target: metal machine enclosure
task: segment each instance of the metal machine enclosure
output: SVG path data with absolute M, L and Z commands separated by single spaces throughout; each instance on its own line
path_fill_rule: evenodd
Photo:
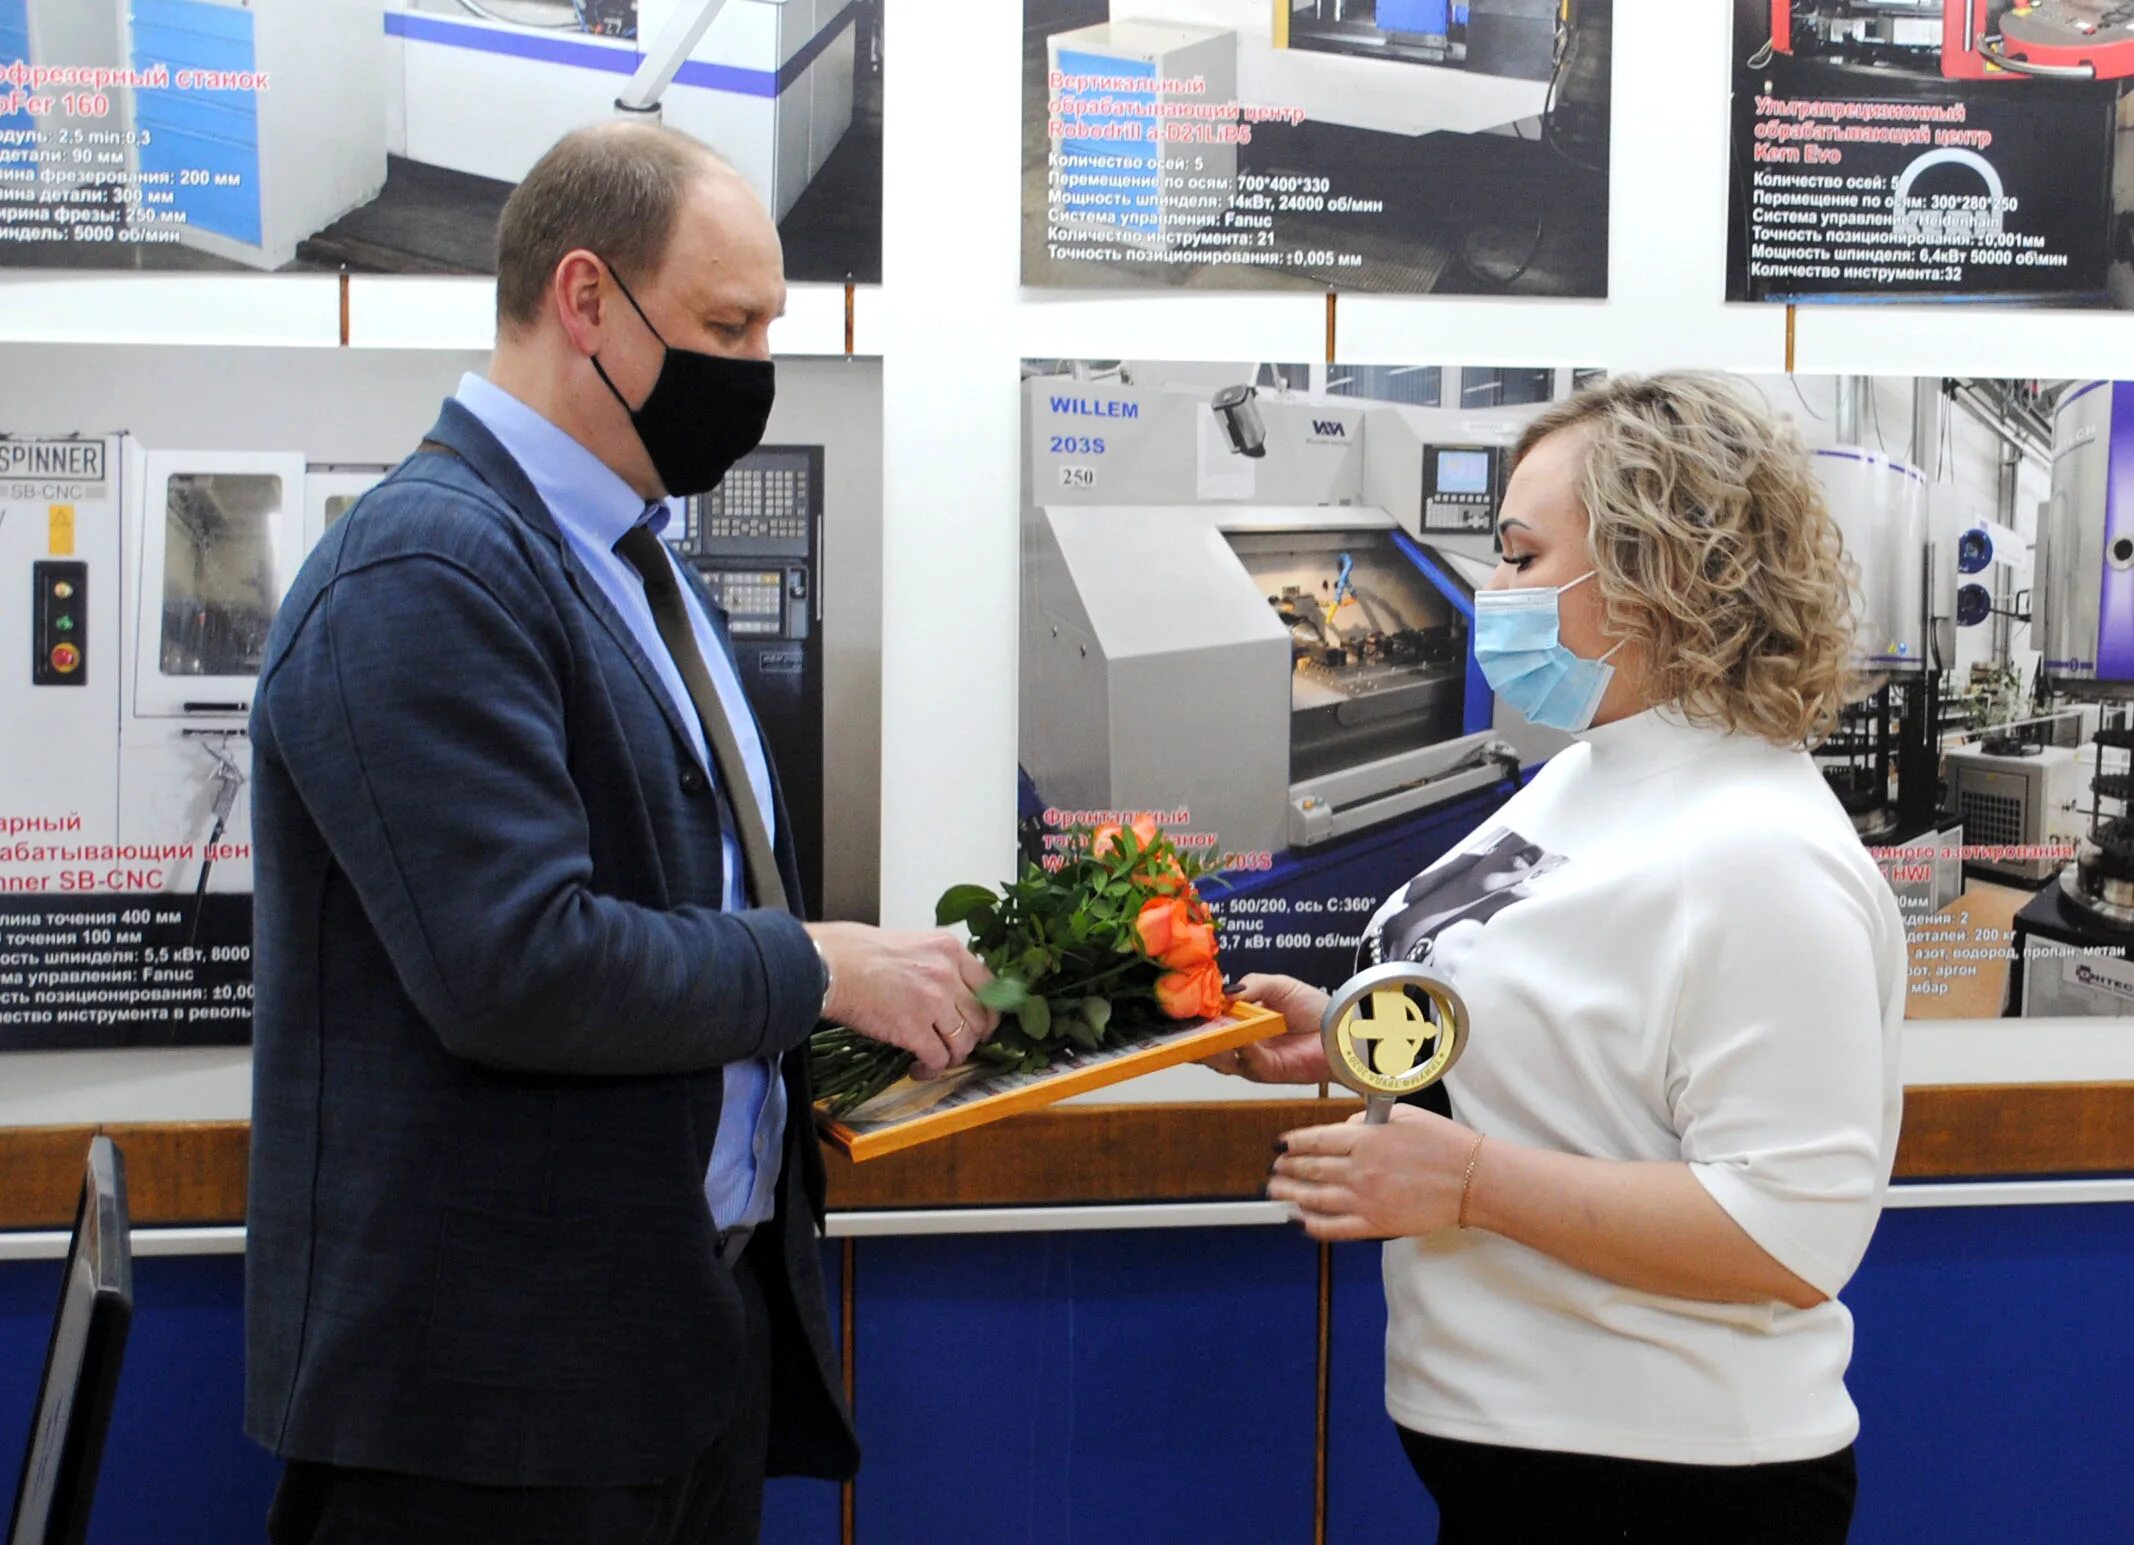
M 2055 408 L 2052 499 L 2040 523 L 2036 559 L 2036 631 L 2048 690 L 2086 699 L 2134 698 L 2134 397 L 2124 383 L 2091 381 L 2070 389 Z
M 1856 643 L 1862 663 L 1879 671 L 1904 672 L 1922 670 L 1929 664 L 1927 595 L 1931 569 L 1926 485 L 1920 474 L 1909 466 L 1871 452 L 1850 448 L 1829 448 L 1814 452 L 1815 471 L 1857 573 Z
M 2134 36 L 2125 25 L 2125 16 L 2086 0 L 1770 0 L 1771 46 L 1778 52 L 1937 75 L 1953 80 L 1995 80 L 2020 84 L 2033 76 L 2070 80 L 2111 80 L 2134 73 Z
M 401 105 L 391 149 L 414 160 L 511 183 L 522 179 L 540 155 L 567 131 L 614 116 L 617 95 L 640 63 L 641 49 L 660 37 L 680 12 L 700 9 L 707 0 L 638 0 L 635 40 L 477 19 L 452 0 L 391 0 L 384 28 L 391 35 L 394 101 Z M 659 100 L 662 121 L 715 147 L 761 194 L 776 220 L 785 217 L 853 123 L 856 46 L 851 8 L 839 0 L 726 0 Z
M 29 642 L 29 661 L 0 681 L 0 716 L 27 753 L 5 759 L 0 804 L 14 838 L 0 866 L 0 903 L 17 920 L 61 915 L 117 967 L 80 986 L 61 969 L 10 1038 L 19 1045 L 182 1044 L 242 1039 L 249 1022 L 251 853 L 248 718 L 268 631 L 301 562 L 321 531 L 385 471 L 377 467 L 309 468 L 300 453 L 150 451 L 123 433 L 102 436 L 0 437 L 0 573 L 13 577 L 0 596 L 0 627 Z M 62 952 L 71 936 L 48 929 L 28 935 Z M 78 963 L 61 954 L 45 962 L 61 968 Z
M 2082 834 L 2079 810 L 2081 768 L 2075 750 L 2061 746 L 2032 747 L 2029 754 L 2000 754 L 1976 745 L 1953 747 L 1944 754 L 1951 807 L 1960 820 L 1965 843 L 1980 849 L 2072 847 Z M 2035 883 L 2051 878 L 2059 860 L 2040 857 L 2005 857 L 1979 852 L 1968 861 L 1974 869 Z
M 1236 191 L 1237 148 L 1229 143 L 1194 144 L 1173 173 L 1179 185 L 1166 192 L 1166 153 L 1161 135 L 1166 119 L 1096 109 L 1105 100 L 1143 109 L 1168 101 L 1230 102 L 1237 96 L 1237 40 L 1234 33 L 1210 28 L 1115 20 L 1052 35 L 1047 41 L 1049 74 L 1149 81 L 1149 89 L 1062 89 L 1056 93 L 1062 114 L 1073 114 L 1079 130 L 1059 141 L 1061 186 L 1052 191 L 1055 222 L 1065 231 L 1086 231 L 1139 246 L 1162 248 L 1216 221 L 1231 205 Z M 1161 82 L 1203 80 L 1206 90 L 1188 97 L 1161 89 Z
M 821 616 L 825 452 L 822 446 L 768 445 L 753 450 L 733 467 L 717 489 L 689 502 L 682 530 L 668 529 L 669 540 L 705 581 L 714 599 L 725 611 L 736 667 L 779 775 L 788 821 L 792 821 L 804 895 L 813 915 L 819 916 L 824 892 L 824 667 Z
M 1260 393 L 1266 456 L 1239 454 L 1211 404 L 1219 392 L 1037 378 L 1026 383 L 1028 456 L 1023 552 L 1020 763 L 1046 806 L 1068 811 L 1178 810 L 1229 853 L 1266 854 L 1313 846 L 1487 786 L 1506 775 L 1498 754 L 1538 760 L 1564 740 L 1496 707 L 1470 660 L 1471 593 L 1492 567 L 1484 534 L 1420 542 L 1425 444 L 1398 412 L 1388 407 Z M 1311 608 L 1329 601 L 1345 556 L 1355 598 L 1346 608 L 1380 640 L 1351 654 L 1312 637 Z M 1460 441 L 1472 438 L 1473 422 L 1447 412 Z
M 141 89 L 113 94 L 113 103 L 129 103 L 133 166 L 142 176 L 147 213 L 175 212 L 185 244 L 256 267 L 276 269 L 293 261 L 299 242 L 378 195 L 386 179 L 389 54 L 379 6 L 355 0 L 37 0 L 78 10 L 113 5 L 124 29 L 121 57 L 134 67 L 255 74 L 267 83 L 258 90 Z

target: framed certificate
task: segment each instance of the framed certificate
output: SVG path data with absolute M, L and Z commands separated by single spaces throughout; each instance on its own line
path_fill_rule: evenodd
M 856 1162 L 885 1155 L 1180 1064 L 1200 1060 L 1282 1032 L 1286 1021 L 1270 1009 L 1240 1001 L 1220 1020 L 1149 1026 L 1093 1051 L 1064 1045 L 1048 1068 L 1030 1073 L 992 1067 L 976 1060 L 936 1080 L 902 1079 L 840 1119 L 831 1119 L 818 1108 L 818 1122 L 824 1137 Z

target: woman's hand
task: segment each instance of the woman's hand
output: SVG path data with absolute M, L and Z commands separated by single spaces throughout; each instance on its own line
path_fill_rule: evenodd
M 1383 1239 L 1427 1234 L 1456 1225 L 1467 1162 L 1476 1139 L 1473 1131 L 1436 1114 L 1397 1105 L 1385 1125 L 1366 1126 L 1360 1115 L 1346 1124 L 1302 1129 L 1287 1134 L 1266 1192 L 1271 1199 L 1295 1204 L 1308 1234 L 1321 1241 Z
M 1254 974 L 1241 979 L 1231 996 L 1272 1009 L 1284 1017 L 1288 1029 L 1282 1033 L 1206 1060 L 1204 1064 L 1220 1072 L 1264 1083 L 1319 1084 L 1331 1078 L 1324 1052 L 1320 1026 L 1329 994 L 1289 976 Z

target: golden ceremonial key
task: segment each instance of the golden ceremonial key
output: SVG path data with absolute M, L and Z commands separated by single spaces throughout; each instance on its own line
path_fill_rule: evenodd
M 1447 982 L 1420 966 L 1396 961 L 1371 968 L 1351 978 L 1330 1000 L 1322 1020 L 1322 1036 L 1330 1068 L 1338 1081 L 1366 1098 L 1366 1123 L 1384 1124 L 1397 1101 L 1439 1082 L 1465 1049 L 1469 1033 L 1469 1014 L 1463 1001 Z

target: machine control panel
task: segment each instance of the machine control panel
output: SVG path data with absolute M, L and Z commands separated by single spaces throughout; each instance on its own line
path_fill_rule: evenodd
M 811 550 L 814 522 L 821 514 L 822 451 L 820 447 L 760 447 L 734 466 L 717 489 L 690 502 L 684 544 L 695 558 L 764 557 L 805 558 Z
M 701 572 L 716 601 L 727 613 L 730 632 L 736 638 L 805 637 L 808 619 L 808 589 L 806 568 L 796 567 L 791 569 L 747 570 L 711 568 Z
M 1421 530 L 1425 533 L 1487 534 L 1492 530 L 1501 496 L 1503 449 L 1497 446 L 1435 446 L 1425 446 Z
M 40 561 L 33 564 L 33 686 L 81 686 L 87 683 L 87 648 L 88 564 L 77 561 Z
M 815 571 L 823 504 L 823 448 L 818 446 L 773 445 L 753 450 L 731 469 L 717 490 L 688 502 L 681 534 L 669 533 L 679 555 L 692 565 L 728 616 L 729 631 L 737 641 L 801 640 L 810 636 L 817 614 Z

